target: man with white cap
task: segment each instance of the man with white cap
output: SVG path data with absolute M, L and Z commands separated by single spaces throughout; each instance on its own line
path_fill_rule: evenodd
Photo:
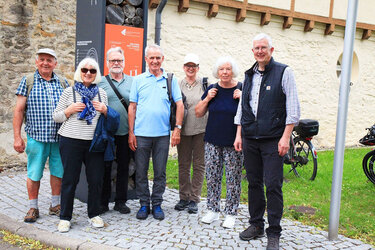
M 197 74 L 199 70 L 199 59 L 198 55 L 191 53 L 185 55 L 183 69 L 186 76 L 179 83 L 181 91 L 186 97 L 187 107 L 188 112 L 181 131 L 181 140 L 179 146 L 177 144 L 179 169 L 179 192 L 180 200 L 175 206 L 175 210 L 181 211 L 187 208 L 188 213 L 194 214 L 198 212 L 198 208 L 197 204 L 200 200 L 201 191 L 203 183 L 205 170 L 204 157 L 204 137 L 208 114 L 205 115 L 199 118 L 195 116 L 195 107 L 207 87 L 207 82 L 204 83 L 203 78 L 198 77 Z M 191 165 L 192 163 L 193 172 L 191 176 Z
M 13 120 L 14 140 L 14 148 L 17 152 L 22 153 L 26 150 L 27 158 L 27 188 L 29 200 L 29 210 L 24 218 L 24 222 L 35 222 L 39 216 L 38 201 L 38 195 L 40 186 L 40 182 L 47 159 L 49 160 L 50 178 L 50 183 L 52 191 L 52 201 L 49 210 L 50 215 L 59 215 L 60 211 L 60 201 L 61 179 L 63 175 L 63 168 L 60 157 L 57 132 L 61 124 L 56 124 L 52 118 L 52 113 L 56 107 L 60 96 L 64 90 L 69 85 L 65 78 L 61 78 L 53 72 L 57 64 L 57 59 L 56 54 L 52 49 L 46 48 L 37 50 L 35 62 L 37 69 L 34 73 L 23 77 L 17 89 L 16 93 L 17 97 Z M 25 118 L 25 130 L 27 138 L 26 146 L 24 140 L 21 136 L 21 126 Z

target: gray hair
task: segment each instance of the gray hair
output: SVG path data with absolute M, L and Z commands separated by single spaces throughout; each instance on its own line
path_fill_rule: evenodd
M 151 45 L 146 46 L 145 51 L 145 57 L 149 56 L 148 55 L 149 50 L 158 50 L 163 58 L 164 55 L 163 50 L 159 45 L 155 44 L 151 44 Z
M 255 41 L 259 41 L 263 39 L 265 39 L 269 42 L 268 43 L 269 48 L 272 48 L 272 40 L 270 36 L 264 33 L 261 33 L 257 35 L 253 38 L 252 43 L 254 44 Z
M 219 69 L 222 65 L 227 63 L 231 64 L 233 75 L 233 77 L 237 77 L 238 73 L 239 75 L 239 70 L 237 64 L 233 58 L 229 56 L 225 56 L 218 58 L 212 70 L 213 76 L 218 79 L 219 79 L 218 72 Z
M 86 57 L 79 63 L 76 70 L 74 74 L 74 80 L 78 82 L 82 82 L 81 73 L 81 69 L 85 66 L 90 66 L 94 67 L 97 71 L 96 76 L 93 82 L 94 84 L 99 83 L 101 80 L 101 75 L 99 66 L 96 60 L 90 57 Z
M 110 48 L 106 53 L 106 58 L 108 62 L 109 60 L 109 55 L 114 52 L 119 52 L 122 56 L 123 60 L 125 60 L 124 56 L 124 52 L 121 47 L 112 47 L 114 48 Z

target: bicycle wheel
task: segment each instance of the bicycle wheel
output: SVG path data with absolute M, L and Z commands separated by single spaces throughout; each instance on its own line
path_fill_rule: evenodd
M 310 141 L 304 139 L 299 137 L 295 137 L 294 141 L 296 152 L 295 160 L 292 164 L 294 174 L 298 177 L 308 180 L 314 180 L 316 176 L 317 172 L 317 158 L 315 150 L 313 146 Z
M 364 172 L 366 176 L 371 182 L 375 184 L 375 178 L 374 167 L 375 155 L 375 151 L 371 151 L 367 153 L 363 159 L 362 163 L 363 169 Z

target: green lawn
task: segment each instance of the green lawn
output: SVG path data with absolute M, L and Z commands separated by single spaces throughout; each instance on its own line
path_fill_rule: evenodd
M 375 185 L 368 181 L 362 169 L 362 160 L 365 154 L 370 151 L 370 148 L 360 148 L 358 149 L 346 149 L 345 154 L 342 187 L 339 233 L 348 237 L 362 240 L 375 246 Z M 318 172 L 315 181 L 305 181 L 294 176 L 293 173 L 288 173 L 290 166 L 285 164 L 284 171 L 284 176 L 285 180 L 283 189 L 284 195 L 284 217 L 299 221 L 307 225 L 312 225 L 324 230 L 328 231 L 331 190 L 332 174 L 334 151 L 320 151 L 318 154 Z M 167 185 L 169 188 L 178 189 L 178 165 L 176 159 L 169 159 L 167 167 Z M 311 215 L 300 213 L 288 208 L 293 205 L 310 207 L 316 209 L 315 215 Z M 242 188 L 241 201 L 247 204 L 247 180 L 242 180 Z M 202 196 L 207 196 L 206 183 L 203 184 Z M 225 181 L 223 181 L 222 197 L 225 197 Z

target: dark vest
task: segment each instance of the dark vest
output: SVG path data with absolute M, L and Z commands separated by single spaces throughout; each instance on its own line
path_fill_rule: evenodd
M 252 82 L 254 72 L 254 68 L 257 64 L 256 62 L 250 69 L 245 72 L 245 79 L 242 92 L 242 116 L 241 120 L 242 132 L 242 136 L 251 139 L 280 138 L 284 132 L 286 119 L 286 97 L 282 89 L 282 79 L 284 71 L 287 65 L 276 62 L 271 58 L 270 62 L 266 65 L 261 84 L 259 96 L 259 102 L 258 106 L 257 117 L 255 117 L 249 104 L 251 96 Z

